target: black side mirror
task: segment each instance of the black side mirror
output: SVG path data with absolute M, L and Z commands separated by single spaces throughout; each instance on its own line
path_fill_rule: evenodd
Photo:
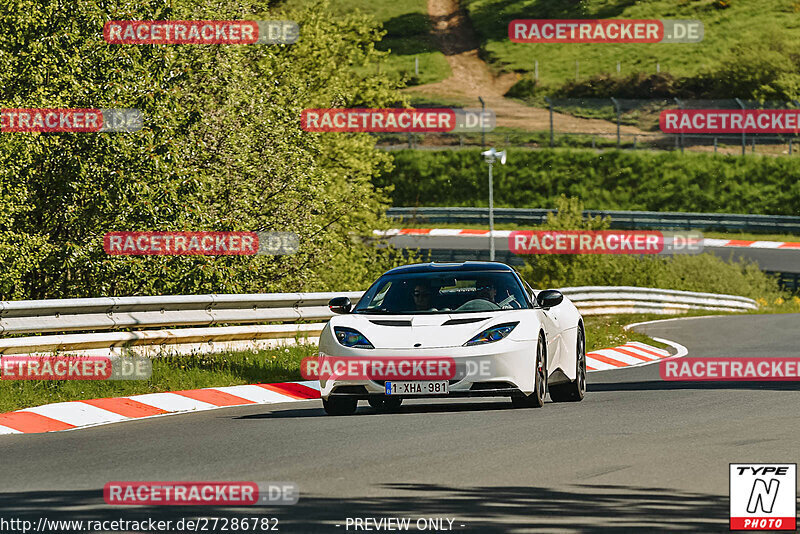
M 352 305 L 349 297 L 335 297 L 329 301 L 328 305 L 330 310 L 335 313 L 340 314 L 345 314 L 350 312 Z
M 538 303 L 542 308 L 547 309 L 559 305 L 563 300 L 563 294 L 556 290 L 544 290 L 538 293 L 536 299 Z

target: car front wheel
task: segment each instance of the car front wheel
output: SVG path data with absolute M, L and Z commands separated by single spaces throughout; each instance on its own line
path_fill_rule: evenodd
M 576 380 L 569 382 L 550 386 L 549 391 L 551 399 L 555 402 L 579 402 L 584 398 L 586 390 L 586 365 L 585 336 L 582 328 L 578 328 L 576 351 Z
M 536 353 L 536 362 L 534 370 L 535 375 L 534 386 L 534 390 L 530 395 L 524 396 L 515 396 L 511 398 L 513 406 L 517 408 L 538 408 L 543 406 L 545 401 L 547 374 L 546 363 L 545 340 L 543 336 L 540 336 L 537 346 Z

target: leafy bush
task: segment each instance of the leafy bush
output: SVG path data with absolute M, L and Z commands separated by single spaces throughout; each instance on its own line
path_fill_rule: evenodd
M 368 134 L 318 134 L 302 131 L 298 118 L 304 107 L 387 107 L 403 101 L 394 84 L 381 75 L 355 76 L 352 67 L 373 65 L 386 54 L 374 50 L 382 34 L 368 18 L 357 14 L 331 18 L 324 2 L 299 10 L 264 12 L 268 3 L 262 0 L 223 0 L 212 2 L 154 0 L 146 2 L 77 0 L 66 5 L 59 0 L 19 0 L 12 9 L 0 10 L 0 108 L 137 108 L 145 118 L 144 129 L 133 133 L 5 133 L 0 136 L 0 298 L 55 298 L 148 294 L 245 292 L 363 288 L 377 272 L 393 264 L 397 257 L 351 241 L 351 232 L 371 236 L 387 199 L 370 183 L 373 175 L 391 168 L 391 156 L 377 149 Z M 303 29 L 301 39 L 292 46 L 122 46 L 105 44 L 102 31 L 105 20 L 204 19 L 297 20 Z M 151 231 L 223 230 L 232 231 L 295 231 L 300 237 L 300 252 L 291 256 L 107 256 L 102 249 L 103 234 L 114 230 Z M 348 265 L 348 259 L 363 265 L 363 277 L 330 275 L 330 265 Z
M 800 212 L 800 161 L 794 158 L 728 156 L 666 152 L 597 151 L 576 149 L 545 149 L 533 150 L 509 149 L 507 164 L 494 166 L 494 200 L 497 207 L 553 208 L 561 194 L 581 199 L 588 209 L 740 213 L 794 215 Z M 487 167 L 477 148 L 457 151 L 395 151 L 395 169 L 375 179 L 376 187 L 395 186 L 390 194 L 393 206 L 488 206 Z
M 754 298 L 763 298 L 771 303 L 782 294 L 775 279 L 762 272 L 755 263 L 740 262 L 729 263 L 716 256 L 706 253 L 697 255 L 648 256 L 588 254 L 562 255 L 527 255 L 521 273 L 533 286 L 542 288 L 576 286 L 634 286 L 739 295 Z M 562 197 L 557 201 L 558 215 L 549 214 L 547 223 L 541 229 L 560 230 L 602 230 L 608 228 L 609 219 L 582 219 L 583 204 L 579 200 Z

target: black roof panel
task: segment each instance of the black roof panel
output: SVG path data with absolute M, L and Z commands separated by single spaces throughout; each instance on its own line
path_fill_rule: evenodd
M 466 272 L 473 271 L 488 271 L 513 272 L 513 268 L 503 263 L 498 262 L 466 261 L 468 262 L 455 263 L 437 262 L 423 263 L 397 267 L 386 272 L 385 274 L 401 274 L 450 271 L 462 271 Z

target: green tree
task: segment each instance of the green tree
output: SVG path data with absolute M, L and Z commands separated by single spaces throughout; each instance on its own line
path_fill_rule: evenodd
M 300 110 L 311 107 L 387 107 L 404 101 L 386 76 L 357 77 L 351 66 L 372 64 L 383 54 L 373 48 L 382 35 L 375 22 L 360 14 L 333 19 L 324 1 L 304 9 L 275 10 L 260 0 L 151 0 L 146 2 L 77 0 L 17 0 L 12 7 L 0 9 L 0 108 L 137 108 L 146 117 L 143 130 L 131 133 L 3 133 L 0 137 L 0 298 L 44 298 L 106 295 L 340 289 L 363 287 L 377 272 L 398 261 L 396 252 L 375 250 L 352 238 L 382 226 L 380 217 L 386 202 L 384 192 L 373 187 L 371 177 L 391 169 L 391 157 L 376 149 L 368 134 L 315 134 L 301 130 Z M 107 256 L 102 249 L 102 235 L 113 230 L 258 230 L 295 231 L 300 237 L 300 252 L 290 256 Z M 293 19 L 301 25 L 301 37 L 295 45 L 107 45 L 102 35 L 106 20 Z M 344 267 L 358 261 L 358 275 L 332 276 L 331 266 Z

